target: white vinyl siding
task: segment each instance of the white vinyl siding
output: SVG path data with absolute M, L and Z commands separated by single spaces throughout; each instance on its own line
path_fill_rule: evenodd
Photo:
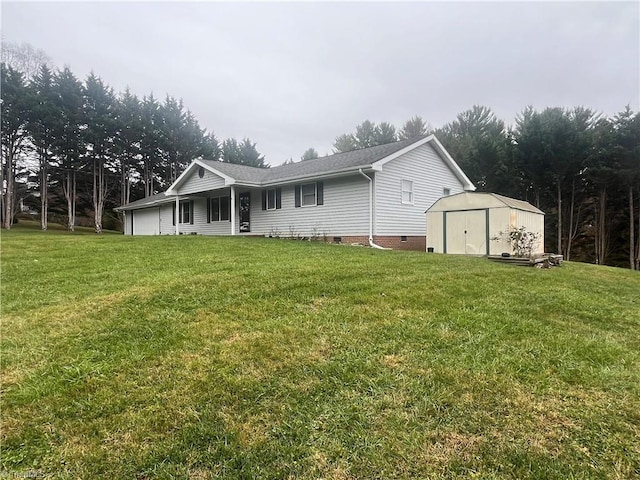
M 276 232 L 281 236 L 298 235 L 305 236 L 320 235 L 335 236 L 368 235 L 368 182 L 360 174 L 346 177 L 328 179 L 323 182 L 323 205 L 319 205 L 313 208 L 295 208 L 295 190 L 294 185 L 284 185 L 281 192 L 282 208 L 275 210 L 261 210 L 261 190 L 251 190 L 251 234 L 268 235 Z
M 429 144 L 425 144 L 385 164 L 381 172 L 377 172 L 375 178 L 375 221 L 374 234 L 384 236 L 423 236 L 426 228 L 425 211 L 442 196 L 443 185 L 447 185 L 452 194 L 462 192 L 463 186 L 453 173 Z M 412 188 L 413 204 L 402 204 L 401 191 L 402 180 L 409 180 L 413 182 Z
M 204 176 L 200 179 L 197 167 L 186 180 L 181 184 L 177 190 L 178 195 L 182 195 L 198 193 L 225 187 L 225 180 L 222 178 L 205 169 Z

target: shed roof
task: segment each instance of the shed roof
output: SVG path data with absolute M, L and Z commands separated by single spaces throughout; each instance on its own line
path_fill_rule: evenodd
M 502 208 L 506 207 L 545 215 L 543 212 L 528 202 L 493 193 L 485 192 L 464 192 L 440 198 L 426 212 L 433 212 L 454 211 L 475 209 L 488 208 Z

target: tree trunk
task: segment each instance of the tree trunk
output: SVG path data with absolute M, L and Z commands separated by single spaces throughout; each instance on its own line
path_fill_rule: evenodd
M 635 268 L 635 233 L 634 228 L 635 224 L 634 205 L 633 186 L 629 186 L 629 220 L 630 218 L 629 227 L 629 239 L 629 251 L 630 267 L 633 271 Z
M 636 241 L 635 266 L 635 269 L 639 271 L 640 271 L 640 199 L 639 197 L 638 206 L 638 237 Z
M 557 193 L 558 197 L 557 204 L 558 213 L 557 228 L 557 236 L 558 234 L 557 243 L 557 253 L 562 255 L 562 198 L 561 183 L 559 178 L 557 181 Z
M 94 216 L 95 232 L 99 234 L 102 233 L 102 220 L 104 205 L 104 199 L 106 191 L 104 169 L 104 165 L 102 159 L 94 159 Z
M 3 227 L 8 230 L 11 229 L 13 222 L 13 215 L 15 184 L 15 164 L 14 153 L 15 151 L 11 144 L 7 150 L 5 158 L 6 168 L 6 172 L 4 180 L 6 185 L 6 192 L 4 198 L 4 219 Z
M 602 187 L 599 193 L 597 221 L 596 244 L 596 249 L 597 263 L 604 266 L 606 258 L 607 243 L 606 220 L 606 187 Z
M 573 239 L 575 235 L 575 231 L 577 230 L 577 225 L 574 229 L 574 219 L 575 197 L 575 177 L 572 181 L 572 188 L 570 206 L 568 231 L 566 247 L 565 252 L 565 260 L 570 261 L 570 257 L 572 244 Z
M 40 162 L 41 184 L 40 188 L 41 202 L 41 230 L 46 231 L 48 227 L 48 160 L 45 152 L 41 150 L 40 155 Z
M 65 198 L 67 202 L 67 231 L 74 231 L 75 225 L 75 201 L 76 189 L 75 172 L 68 171 L 63 181 L 63 191 Z

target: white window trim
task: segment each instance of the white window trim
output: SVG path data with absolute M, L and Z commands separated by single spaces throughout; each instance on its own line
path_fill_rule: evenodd
M 313 207 L 317 206 L 317 198 L 318 200 L 317 191 L 317 182 L 313 182 L 311 183 L 301 184 L 300 189 L 300 201 L 301 207 Z M 312 204 L 305 204 L 304 201 L 303 187 L 306 185 L 313 185 L 314 187 L 314 203 Z
M 267 189 L 266 194 L 266 210 L 276 210 L 277 208 L 277 192 L 275 188 L 273 189 Z M 269 193 L 273 191 L 273 206 L 269 208 Z
M 408 180 L 402 179 L 401 182 L 401 203 L 407 205 L 413 205 L 414 203 L 414 192 L 413 187 L 414 183 L 412 180 Z M 409 201 L 405 201 L 404 196 L 405 198 L 405 193 L 409 193 L 410 199 Z M 405 190 L 405 182 L 408 182 L 410 185 L 410 190 Z

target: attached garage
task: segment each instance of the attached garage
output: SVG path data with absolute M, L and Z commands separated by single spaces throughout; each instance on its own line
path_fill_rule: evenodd
M 523 226 L 529 232 L 540 234 L 540 240 L 533 253 L 541 253 L 544 249 L 544 213 L 527 202 L 491 193 L 465 192 L 445 197 L 435 202 L 426 212 L 427 235 L 426 240 L 427 251 L 442 253 L 476 255 L 499 255 L 503 253 L 514 253 L 505 236 L 500 236 L 500 232 L 506 232 Z M 500 240 L 491 240 L 498 236 Z
M 158 235 L 160 232 L 160 211 L 158 207 L 136 210 L 129 212 L 132 216 L 132 229 L 133 235 Z

